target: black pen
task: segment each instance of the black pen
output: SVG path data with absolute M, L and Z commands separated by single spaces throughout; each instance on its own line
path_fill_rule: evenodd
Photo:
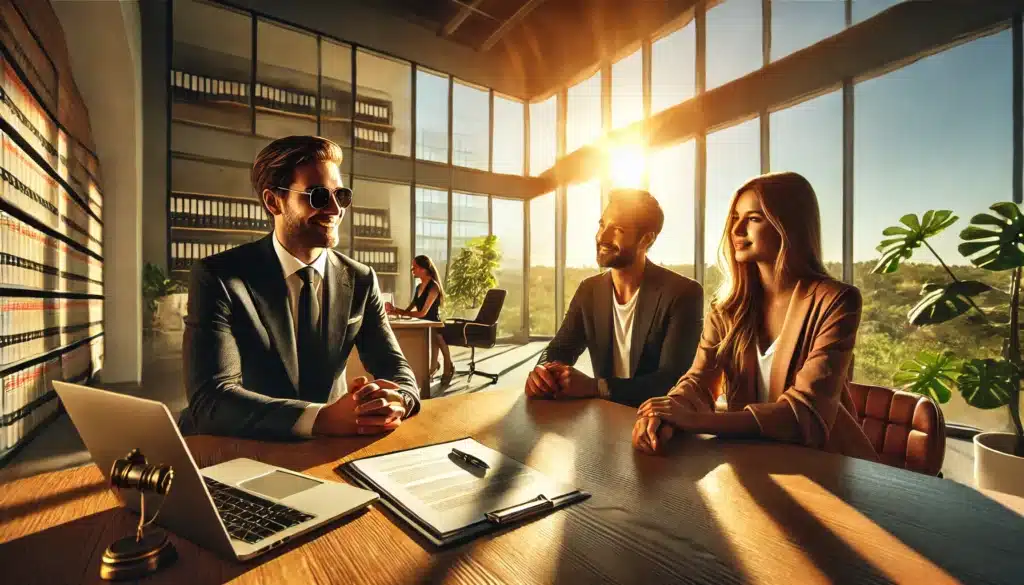
M 489 465 L 484 461 L 474 456 L 454 448 L 452 448 L 452 454 L 464 462 L 482 469 L 489 469 Z

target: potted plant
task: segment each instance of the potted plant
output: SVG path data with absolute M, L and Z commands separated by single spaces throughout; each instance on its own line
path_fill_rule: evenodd
M 142 276 L 142 294 L 144 302 L 144 312 L 143 316 L 144 330 L 148 331 L 157 330 L 177 330 L 182 328 L 181 316 L 184 310 L 184 306 L 187 301 L 187 295 L 183 294 L 185 288 L 178 282 L 167 278 L 164 272 L 156 265 L 147 262 L 144 266 Z
M 905 390 L 928 396 L 940 403 L 947 403 L 955 386 L 969 406 L 982 409 L 1007 407 L 1014 433 L 983 432 L 975 436 L 975 482 L 978 487 L 1024 496 L 1024 434 L 1020 413 L 1020 387 L 1023 369 L 1020 341 L 1020 318 L 1021 275 L 1024 264 L 1024 215 L 1017 204 L 1001 201 L 989 207 L 992 212 L 975 215 L 967 228 L 961 231 L 958 251 L 975 266 L 990 271 L 1012 271 L 1007 304 L 984 312 L 975 297 L 996 290 L 981 281 L 959 279 L 927 241 L 959 220 L 950 210 L 929 210 L 921 218 L 911 213 L 900 218 L 901 225 L 888 227 L 882 233 L 886 237 L 877 248 L 883 255 L 874 268 L 873 273 L 894 273 L 922 244 L 931 252 L 949 277 L 946 282 L 927 282 L 922 286 L 920 302 L 909 311 L 910 324 L 924 326 L 942 323 L 970 313 L 989 326 L 1005 332 L 999 358 L 962 359 L 949 352 L 922 352 L 901 364 L 893 382 Z
M 457 313 L 466 318 L 472 319 L 476 316 L 464 314 L 479 307 L 487 291 L 495 287 L 497 282 L 494 272 L 498 268 L 500 259 L 497 236 L 489 236 L 472 239 L 463 247 L 459 254 L 449 265 L 445 287 L 447 299 L 448 311 L 453 315 Z

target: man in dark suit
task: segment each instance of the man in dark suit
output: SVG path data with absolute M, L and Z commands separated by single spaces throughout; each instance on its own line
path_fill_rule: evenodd
M 578 398 L 599 397 L 636 408 L 650 397 L 665 395 L 692 363 L 702 331 L 703 293 L 699 283 L 658 266 L 647 259 L 647 253 L 663 227 L 664 215 L 656 199 L 646 191 L 625 189 L 612 191 L 609 203 L 602 214 L 596 236 L 598 265 L 610 269 L 579 284 L 560 329 L 543 352 L 526 385 L 526 394 L 533 398 Z M 595 377 L 589 376 L 572 367 L 585 348 L 589 351 Z
M 183 353 L 189 404 L 179 422 L 184 432 L 280 439 L 318 435 L 376 434 L 392 430 L 418 410 L 417 388 L 412 371 L 403 356 L 387 320 L 374 271 L 332 249 L 338 242 L 338 228 L 352 199 L 352 191 L 342 186 L 340 170 L 342 148 L 327 139 L 309 136 L 293 136 L 273 141 L 257 155 L 251 175 L 252 185 L 274 222 L 274 231 L 261 240 L 206 258 L 192 269 Z M 356 379 L 353 388 L 347 388 L 344 365 L 354 345 L 358 348 L 361 361 L 377 380 Z

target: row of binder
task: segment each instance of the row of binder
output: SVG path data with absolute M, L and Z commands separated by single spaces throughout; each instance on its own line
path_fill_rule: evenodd
M 262 204 L 183 195 L 171 195 L 171 222 L 172 226 L 225 229 L 270 230 L 274 225 Z
M 52 381 L 83 382 L 102 367 L 103 357 L 103 336 L 82 345 L 44 362 L 0 376 L 0 452 L 13 448 L 56 411 L 59 404 L 52 387 Z
M 374 129 L 370 129 L 356 126 L 355 131 L 356 147 L 365 148 L 386 152 L 390 152 L 391 136 L 389 132 Z
M 177 271 L 186 271 L 191 270 L 192 264 L 208 256 L 224 252 L 242 244 L 211 243 L 184 241 L 174 241 L 171 245 L 171 269 Z
M 354 253 L 353 259 L 369 266 L 379 273 L 398 273 L 398 254 L 397 249 L 375 250 L 365 250 L 356 249 Z
M 391 230 L 389 214 L 387 210 L 367 210 L 356 208 L 352 212 L 352 220 L 353 234 L 357 237 L 370 237 L 387 238 L 391 237 Z
M 103 299 L 0 297 L 0 366 L 36 356 L 102 332 L 103 320 Z
M 48 235 L 13 216 L 0 211 L 0 285 L 4 285 L 67 292 L 103 294 L 103 265 L 101 261 L 70 246 L 62 240 Z

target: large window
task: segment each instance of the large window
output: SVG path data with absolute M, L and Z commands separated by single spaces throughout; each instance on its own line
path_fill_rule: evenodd
M 652 152 L 649 162 L 649 190 L 658 201 L 665 216 L 664 228 L 649 251 L 649 259 L 680 274 L 693 278 L 695 274 L 694 253 L 694 232 L 696 225 L 694 213 L 695 203 L 694 193 L 695 183 L 695 143 L 691 140 Z
M 353 183 L 353 191 L 359 194 L 359 202 L 366 201 L 366 206 L 353 204 L 349 211 L 353 214 L 354 242 L 353 256 L 356 260 L 372 266 L 376 272 L 382 292 L 393 294 L 397 306 L 405 307 L 411 302 L 413 283 L 410 272 L 412 256 L 410 213 L 410 186 L 406 184 L 364 180 L 357 177 Z
M 317 110 L 316 106 L 318 78 L 317 38 L 313 35 L 258 19 L 257 26 L 257 52 L 256 83 L 254 95 L 256 134 L 272 138 L 294 135 L 315 135 L 317 131 Z
M 448 112 L 449 78 L 417 67 L 416 74 L 416 158 L 443 163 L 448 163 Z
M 958 252 L 959 234 L 973 215 L 984 212 L 991 203 L 1012 198 L 1012 54 L 1011 32 L 1007 30 L 936 54 L 883 76 L 855 85 L 854 214 L 854 277 L 865 299 L 856 349 L 855 381 L 892 386 L 892 375 L 901 362 L 922 350 L 951 351 L 959 358 L 998 358 L 1002 337 L 963 317 L 940 325 L 918 328 L 907 325 L 907 312 L 919 301 L 921 285 L 928 281 L 947 282 L 949 277 L 928 250 L 922 247 L 894 275 L 869 274 L 879 255 L 875 248 L 883 238 L 882 230 L 910 212 L 919 215 L 930 209 L 950 209 L 961 219 L 933 240 L 934 249 L 959 278 L 978 280 L 1007 291 L 1010 275 L 973 268 Z M 955 391 L 950 402 L 943 406 L 946 420 L 991 429 L 1005 429 L 1008 420 L 1003 410 L 985 411 L 969 408 Z M 997 305 L 1004 300 L 991 292 L 981 306 Z
M 725 0 L 708 10 L 706 20 L 707 39 L 706 52 L 706 88 L 710 90 L 760 69 L 763 63 L 762 40 L 762 19 L 761 0 Z
M 521 102 L 513 99 L 502 97 L 496 94 L 494 98 L 494 130 L 492 138 L 492 147 L 493 153 L 492 172 L 497 173 L 516 175 L 524 175 L 525 129 L 525 105 Z
M 352 67 L 352 50 L 349 46 L 336 43 L 327 39 L 322 39 L 321 44 L 322 91 L 321 104 L 321 135 L 332 140 L 341 145 L 346 146 L 351 145 L 353 104 Z
M 696 47 L 695 24 L 691 21 L 681 28 L 652 42 L 651 83 L 651 113 L 653 114 L 692 98 L 695 94 Z
M 524 334 L 522 319 L 524 275 L 524 201 L 496 198 L 492 198 L 492 215 L 502 219 L 493 223 L 492 233 L 497 237 L 501 259 L 496 275 L 498 288 L 506 290 L 506 297 L 498 324 L 498 337 L 520 336 Z
M 552 192 L 530 200 L 530 236 L 529 241 L 530 251 L 529 298 L 529 336 L 553 336 L 559 324 L 555 312 L 555 283 L 556 279 L 555 262 L 555 193 Z
M 433 260 L 442 278 L 446 275 L 447 266 L 448 236 L 448 191 L 422 187 L 417 187 L 415 191 L 415 211 L 416 215 L 415 230 L 415 255 L 425 254 Z
M 643 116 L 643 67 L 642 52 L 639 48 L 633 53 L 613 64 L 611 70 L 612 79 L 611 84 L 611 123 L 613 129 L 620 128 L 641 120 Z
M 489 232 L 488 205 L 488 196 L 481 195 L 453 192 L 452 197 L 452 252 L 453 258 L 458 256 L 461 250 L 473 239 L 487 236 Z
M 571 87 L 567 91 L 566 138 L 566 152 L 570 153 L 597 140 L 602 135 L 602 114 L 601 97 L 602 75 L 600 70 L 587 79 Z
M 530 176 L 538 176 L 554 165 L 556 158 L 556 121 L 557 117 L 556 100 L 557 96 L 553 95 L 545 101 L 530 103 Z
M 489 92 L 485 89 L 455 80 L 453 92 L 453 120 L 452 153 L 454 165 L 487 171 L 489 166 L 488 149 L 489 144 L 490 120 Z
M 596 259 L 596 235 L 602 212 L 601 186 L 599 181 L 594 180 L 584 183 L 571 184 L 567 189 L 567 217 L 565 234 L 566 245 L 564 300 L 563 310 L 567 311 L 569 304 L 579 285 L 584 279 L 600 272 Z
M 769 119 L 770 135 L 770 163 L 773 171 L 793 171 L 802 174 L 811 184 L 817 194 L 822 230 L 822 253 L 828 272 L 835 278 L 842 278 L 843 207 L 842 203 L 843 157 L 843 113 L 842 94 L 839 90 L 771 114 Z
M 356 67 L 357 99 L 356 118 L 369 123 L 364 127 L 356 127 L 356 146 L 403 156 L 410 156 L 412 132 L 411 123 L 412 113 L 411 64 L 365 51 L 360 49 L 357 53 Z
M 704 241 L 705 288 L 705 305 L 707 306 L 722 281 L 722 276 L 717 266 L 720 246 L 725 227 L 729 203 L 736 190 L 749 179 L 760 173 L 760 126 L 758 118 L 708 135 L 706 140 L 707 152 Z
M 842 31 L 845 27 L 845 1 L 808 2 L 804 1 L 776 1 L 771 3 L 771 57 L 773 61 L 821 41 Z

